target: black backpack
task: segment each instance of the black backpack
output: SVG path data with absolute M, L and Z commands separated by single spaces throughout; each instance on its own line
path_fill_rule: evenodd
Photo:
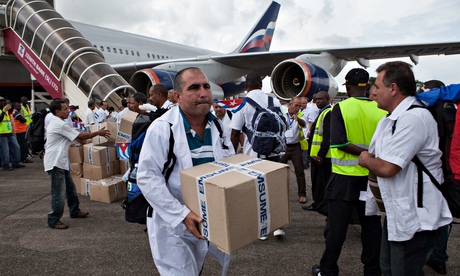
M 45 138 L 44 134 L 45 130 L 45 119 L 46 115 L 50 112 L 49 108 L 42 109 L 44 110 L 37 111 L 32 114 L 32 121 L 28 127 L 26 133 L 26 138 L 29 147 L 32 153 L 39 153 L 44 150 Z
M 285 151 L 286 147 L 285 136 L 285 132 L 287 128 L 287 124 L 286 119 L 282 113 L 280 107 L 273 106 L 273 98 L 269 96 L 268 99 L 268 105 L 267 109 L 262 107 L 249 97 L 246 97 L 245 101 L 255 108 L 255 111 L 252 119 L 250 128 L 243 126 L 243 132 L 247 135 L 249 143 L 252 145 L 252 149 L 260 155 L 269 155 L 272 153 L 279 153 Z

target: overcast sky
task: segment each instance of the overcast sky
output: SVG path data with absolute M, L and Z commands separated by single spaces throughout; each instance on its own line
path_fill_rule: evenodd
M 460 41 L 460 2 L 456 0 L 446 0 L 442 1 L 430 0 L 409 1 L 405 0 L 342 0 L 338 1 L 328 0 L 277 0 L 281 7 L 270 51 L 277 50 L 347 47 L 378 46 L 408 44 L 450 42 Z M 55 0 L 55 8 L 66 18 L 72 20 L 139 34 L 147 36 L 226 53 L 235 49 L 272 1 L 266 0 L 249 1 L 245 0 L 191 0 L 187 1 L 151 0 L 122 1 L 118 0 Z M 414 69 L 416 79 L 423 81 L 431 79 L 440 79 L 447 84 L 460 82 L 460 55 L 453 56 L 440 56 L 420 57 L 420 62 Z M 351 69 L 360 66 L 354 62 L 350 62 L 335 79 L 339 84 L 343 83 L 345 74 Z M 371 76 L 376 76 L 375 70 L 377 66 L 389 60 L 372 60 L 368 70 Z M 264 87 L 267 92 L 270 87 Z M 402 60 L 410 62 L 408 58 Z

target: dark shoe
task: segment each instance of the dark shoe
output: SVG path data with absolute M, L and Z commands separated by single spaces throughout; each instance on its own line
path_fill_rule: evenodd
M 445 275 L 446 274 L 447 274 L 446 266 L 445 262 L 439 262 L 427 261 L 426 265 L 433 269 L 436 273 Z
M 52 226 L 48 226 L 51 228 L 56 229 L 67 229 L 68 227 L 68 225 L 64 224 L 60 221 L 58 221 L 58 223 Z
M 14 169 L 11 167 L 3 167 L 3 171 L 11 171 Z
M 24 163 L 33 163 L 33 161 L 29 159 L 26 159 L 20 162 Z
M 316 275 L 320 276 L 321 274 L 320 270 L 320 266 L 318 265 L 313 265 L 312 268 L 312 275 L 314 276 L 318 276 Z
M 312 204 L 313 205 L 306 206 L 302 206 L 302 209 L 309 211 L 316 211 L 316 207 Z
M 17 169 L 27 167 L 25 165 L 19 164 L 17 165 L 12 167 L 13 169 Z
M 88 216 L 89 214 L 90 213 L 86 212 L 79 211 L 76 215 L 72 215 L 69 217 L 74 218 L 84 218 Z

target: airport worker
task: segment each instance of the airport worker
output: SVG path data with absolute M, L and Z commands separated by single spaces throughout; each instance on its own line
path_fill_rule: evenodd
M 14 131 L 16 135 L 16 138 L 20 147 L 20 159 L 22 163 L 33 163 L 33 161 L 29 159 L 28 158 L 29 150 L 26 137 L 26 133 L 28 125 L 27 126 L 27 121 L 23 114 L 21 113 L 21 109 L 24 107 L 18 102 L 14 104 L 14 109 L 12 113 L 14 119 L 13 120 L 13 125 Z
M 71 218 L 82 218 L 87 217 L 89 213 L 80 211 L 79 202 L 74 183 L 70 174 L 69 151 L 70 146 L 73 140 L 84 140 L 89 139 L 98 135 L 108 137 L 110 136 L 110 132 L 104 128 L 96 132 L 90 133 L 80 132 L 68 125 L 65 121 L 69 115 L 69 109 L 64 100 L 56 99 L 50 103 L 50 109 L 54 116 L 47 128 L 47 139 L 44 160 L 44 169 L 50 177 L 51 181 L 51 211 L 48 215 L 48 227 L 55 229 L 65 229 L 69 226 L 61 222 L 61 218 L 63 214 L 65 202 L 66 198 Z
M 20 163 L 20 147 L 14 133 L 12 120 L 9 114 L 11 107 L 3 97 L 0 97 L 0 154 L 1 164 L 4 171 L 11 171 L 16 168 L 22 168 L 26 166 L 21 164 Z
M 291 100 L 287 109 L 284 110 L 284 114 L 288 123 L 288 128 L 285 133 L 286 141 L 286 152 L 281 158 L 280 162 L 287 164 L 290 159 L 294 167 L 297 183 L 298 188 L 297 192 L 299 199 L 299 203 L 304 204 L 307 202 L 306 193 L 306 182 L 304 169 L 303 164 L 302 155 L 302 151 L 300 143 L 301 136 L 300 135 L 300 128 L 306 127 L 306 123 L 303 112 L 300 112 L 301 102 L 300 98 L 294 96 Z
M 109 115 L 109 113 L 107 109 L 108 107 L 107 101 L 101 101 L 99 105 L 99 109 L 95 112 L 94 117 L 95 115 L 95 123 L 97 123 L 106 122 Z
M 315 211 L 318 205 L 324 198 L 327 183 L 332 171 L 330 144 L 330 128 L 331 106 L 329 102 L 330 98 L 328 93 L 324 91 L 321 91 L 316 94 L 316 104 L 320 111 L 319 115 L 312 126 L 312 134 L 309 139 L 310 149 L 310 156 L 312 160 L 311 165 L 311 175 L 312 189 L 313 203 L 308 206 L 303 206 L 302 209 L 310 211 Z
M 95 119 L 95 115 L 94 110 L 96 106 L 96 104 L 94 100 L 90 100 L 89 102 L 88 100 L 88 107 L 84 115 L 84 123 L 85 127 L 89 128 L 89 126 L 96 123 Z
M 421 104 L 415 99 L 416 82 L 410 65 L 404 62 L 397 61 L 384 63 L 377 68 L 376 88 L 375 93 L 379 108 L 389 111 L 389 116 L 382 119 L 377 128 L 368 151 L 362 151 L 359 160 L 360 165 L 369 169 L 371 173 L 377 176 L 377 193 L 373 188 L 372 193 L 367 195 L 366 215 L 376 215 L 382 212 L 386 213 L 383 227 L 382 244 L 380 259 L 381 270 L 384 275 L 424 275 L 423 268 L 434 248 L 442 227 L 452 222 L 452 216 L 447 203 L 440 191 L 434 185 L 428 175 L 423 174 L 419 177 L 417 165 L 412 161 L 415 155 L 439 183 L 443 182 L 442 164 L 437 125 L 433 117 L 426 108 L 415 108 Z M 422 181 L 423 190 L 418 187 L 419 181 Z M 376 199 L 384 203 L 378 205 Z
M 202 269 L 206 255 L 213 247 L 200 233 L 197 226 L 203 219 L 186 207 L 183 202 L 179 171 L 201 164 L 224 158 L 234 154 L 230 139 L 224 136 L 219 137 L 219 130 L 216 124 L 221 124 L 210 112 L 212 101 L 212 96 L 210 84 L 206 76 L 199 68 L 191 67 L 179 71 L 174 80 L 174 87 L 179 105 L 171 109 L 151 124 L 147 131 L 140 155 L 137 176 L 137 183 L 144 196 L 152 208 L 148 211 L 147 226 L 150 245 L 154 262 L 161 275 L 198 275 Z
M 256 112 L 255 107 L 246 102 L 246 103 L 238 112 L 233 115 L 230 126 L 232 127 L 231 137 L 232 144 L 236 152 L 240 143 L 240 136 L 244 127 L 251 127 L 254 113 Z M 262 91 L 262 79 L 260 74 L 256 73 L 251 73 L 247 75 L 245 84 L 247 92 L 248 92 L 246 96 L 252 99 L 262 107 L 266 108 L 269 103 L 269 95 Z M 271 161 L 278 162 L 280 161 L 280 154 L 273 152 L 267 156 L 260 155 L 254 151 L 248 139 L 244 139 L 243 154 Z M 273 233 L 275 237 L 283 237 L 286 232 L 282 229 L 276 229 Z M 272 98 L 274 107 L 281 107 L 279 100 L 275 98 Z M 260 237 L 260 240 L 267 240 L 268 236 Z
M 361 226 L 361 234 L 362 248 L 361 261 L 364 265 L 364 275 L 380 275 L 379 259 L 381 234 L 382 229 L 379 215 L 365 216 L 365 204 L 363 197 L 367 190 L 368 176 L 368 170 L 358 165 L 359 153 L 367 150 L 376 127 L 379 121 L 387 112 L 379 109 L 376 102 L 366 97 L 369 78 L 368 72 L 360 68 L 349 70 L 345 78 L 346 90 L 349 98 L 334 105 L 331 115 L 331 128 L 330 132 L 331 140 L 330 146 L 331 150 L 332 173 L 327 184 L 326 193 L 328 212 L 328 217 L 324 233 L 325 239 L 325 250 L 322 256 L 319 267 L 313 265 L 313 272 L 323 275 L 336 275 L 340 272 L 337 264 L 346 235 L 350 219 L 355 209 Z
M 26 96 L 22 96 L 20 100 L 21 100 L 21 109 L 20 111 L 26 120 L 27 127 L 32 121 L 32 112 L 28 102 L 29 102 L 27 97 Z

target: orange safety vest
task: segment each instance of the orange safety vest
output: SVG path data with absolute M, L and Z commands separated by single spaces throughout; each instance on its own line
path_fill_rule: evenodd
M 18 113 L 21 114 L 19 111 L 15 110 L 14 110 L 12 114 L 13 119 L 12 117 L 14 132 L 17 133 L 23 133 L 27 131 L 27 126 L 28 128 L 27 122 L 23 123 L 19 120 L 14 119 L 14 118 Z

